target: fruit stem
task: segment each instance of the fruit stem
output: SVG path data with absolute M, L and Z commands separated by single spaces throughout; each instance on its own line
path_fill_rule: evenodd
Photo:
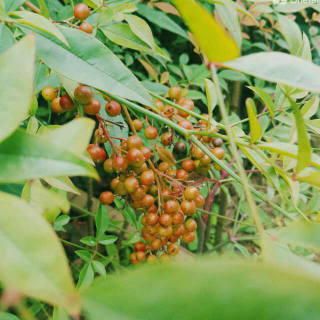
M 31 9 L 33 11 L 38 14 L 42 14 L 41 13 L 40 9 L 30 2 L 28 0 L 27 2 L 26 0 L 25 5 Z

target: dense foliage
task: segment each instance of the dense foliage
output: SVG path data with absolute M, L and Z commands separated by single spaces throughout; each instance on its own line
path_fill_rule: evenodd
M 320 86 L 319 5 L 314 3 L 211 0 L 140 1 L 136 0 L 0 0 L 0 113 L 1 117 L 0 136 L 0 294 L 0 319 L 14 320 L 21 319 L 165 319 L 319 319 L 319 303 L 320 189 L 320 121 L 319 100 Z

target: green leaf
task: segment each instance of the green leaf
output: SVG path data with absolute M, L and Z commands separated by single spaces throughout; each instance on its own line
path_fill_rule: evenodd
M 80 238 L 80 242 L 81 242 L 89 246 L 95 246 L 97 243 L 96 239 L 94 239 L 96 238 L 92 236 L 88 236 L 86 237 L 85 237 L 81 239 Z
M 79 250 L 75 251 L 75 252 L 79 257 L 85 261 L 88 261 L 92 259 L 93 255 L 93 253 L 86 250 Z
M 58 39 L 63 42 L 68 47 L 68 43 L 64 36 L 58 28 L 50 21 L 44 17 L 38 14 L 28 11 L 17 11 L 15 12 L 10 12 L 10 15 L 22 18 L 20 19 L 16 19 L 15 21 L 20 24 L 30 26 L 45 32 Z
M 60 216 L 53 222 L 57 225 L 63 226 L 69 223 L 70 219 L 71 218 L 67 215 L 62 215 Z
M 28 134 L 22 130 L 17 130 L 14 134 L 0 144 L 0 182 L 18 182 L 31 179 L 51 177 L 54 176 L 60 177 L 65 175 L 72 176 L 83 175 L 98 179 L 98 175 L 94 167 L 89 164 L 72 153 L 65 148 L 62 148 L 50 142 L 47 138 L 37 135 Z
M 0 130 L 0 141 L 6 138 L 14 132 L 26 117 L 32 100 L 33 88 L 34 58 L 35 60 L 35 45 L 34 36 L 28 36 L 20 41 L 7 51 L 0 56 L 0 71 L 4 76 L 0 80 L 0 88 L 1 86 L 0 97 L 1 101 L 0 112 L 1 123 Z M 21 70 L 23 70 L 23 76 L 21 76 Z
M 21 320 L 18 317 L 12 314 L 11 314 L 4 312 L 0 312 L 0 319 L 3 320 Z
M 281 32 L 289 46 L 289 50 L 291 54 L 296 55 L 302 43 L 302 35 L 299 27 L 294 21 L 283 15 L 279 14 L 277 14 L 278 22 L 279 20 L 280 28 Z
M 295 179 L 302 182 L 305 182 L 318 188 L 320 188 L 320 173 L 319 171 L 315 171 L 310 169 L 307 169 L 302 171 L 297 175 L 296 175 Z
M 104 235 L 102 236 L 101 237 L 99 241 L 98 241 L 100 244 L 107 245 L 111 244 L 117 241 L 118 237 L 117 236 L 109 235 Z
M 148 45 L 135 35 L 127 24 L 113 24 L 108 26 L 100 27 L 101 31 L 105 34 L 105 36 L 113 42 L 117 44 L 131 49 L 145 52 L 152 53 L 152 49 Z M 164 58 L 167 60 L 171 60 L 168 56 L 162 49 L 155 45 L 155 53 L 159 56 Z
M 53 222 L 61 212 L 61 211 L 66 214 L 70 211 L 70 204 L 66 197 L 44 187 L 39 180 L 33 180 L 26 183 L 23 193 L 25 195 L 24 198 L 34 209 L 42 214 L 47 221 Z M 27 189 L 27 192 L 24 191 Z
M 100 202 L 97 214 L 95 219 L 96 229 L 96 239 L 99 241 L 104 234 L 107 229 L 109 225 L 110 219 L 108 211 L 107 206 L 101 203 Z
M 287 95 L 286 96 L 287 98 L 290 102 L 292 109 L 293 109 L 295 118 L 296 126 L 298 134 L 298 152 L 296 172 L 298 173 L 305 168 L 311 164 L 311 158 L 312 150 L 311 146 L 307 132 L 306 124 L 305 123 L 301 112 L 297 104 Z
M 98 272 L 101 276 L 105 276 L 106 274 L 105 266 L 99 261 L 95 260 L 93 262 L 92 260 L 92 265 L 95 271 Z
M 103 0 L 84 0 L 85 3 L 92 8 L 95 9 L 103 5 Z
M 256 145 L 256 147 L 261 149 L 263 150 L 267 150 L 273 152 L 275 152 L 281 154 L 297 159 L 298 155 L 298 147 L 299 146 L 288 143 L 274 142 L 276 143 L 265 143 Z M 317 154 L 312 153 L 311 158 L 311 165 L 313 165 L 319 168 L 320 168 L 320 156 L 316 155 Z
M 298 51 L 296 55 L 306 60 L 311 62 L 312 60 L 312 55 L 310 46 L 310 42 L 308 38 L 304 32 L 303 34 L 303 39 Z
M 137 227 L 137 218 L 135 212 L 131 206 L 125 205 L 125 200 L 118 198 L 120 197 L 115 197 L 114 202 L 116 205 L 116 206 L 122 214 L 125 220 L 132 224 L 136 229 Z
M 246 106 L 248 114 L 250 127 L 251 141 L 251 143 L 254 143 L 260 139 L 262 135 L 262 130 L 259 122 L 256 115 L 256 107 L 254 102 L 253 99 L 249 98 L 246 101 Z
M 301 247 L 306 248 L 313 250 L 320 251 L 320 224 L 315 222 L 311 222 L 304 220 L 299 220 L 290 223 L 288 226 L 282 228 L 277 231 L 273 232 L 273 236 L 277 238 L 276 239 L 286 243 Z
M 317 112 L 319 105 L 319 98 L 317 97 L 312 98 L 312 99 L 305 103 L 301 109 L 301 114 L 303 117 L 304 118 L 310 118 Z
M 39 125 L 38 121 L 35 116 L 31 116 L 28 121 L 27 127 L 26 130 L 28 133 L 35 134 L 37 132 Z
M 138 7 L 138 13 L 147 19 L 152 23 L 160 27 L 161 28 L 169 31 L 179 35 L 188 40 L 189 40 L 189 38 L 186 32 L 175 22 L 167 15 L 163 12 L 152 8 L 144 4 L 140 4 L 136 7 Z
M 223 23 L 226 27 L 236 43 L 239 48 L 241 47 L 242 40 L 242 36 L 241 31 L 239 20 L 236 7 L 234 6 L 234 2 L 229 0 L 220 0 L 219 2 L 216 2 L 215 7 L 217 10 L 219 15 L 222 20 Z M 224 4 L 220 4 L 220 1 L 223 3 Z
M 217 98 L 215 85 L 212 81 L 208 79 L 204 79 L 204 83 L 205 87 L 207 100 L 208 104 L 208 108 L 209 122 L 211 125 L 212 115 L 213 111 L 217 104 Z
M 151 29 L 147 23 L 142 19 L 138 16 L 125 14 L 124 17 L 125 19 L 128 23 L 132 32 L 138 36 L 141 40 L 150 46 L 154 53 L 156 52 L 156 48 L 154 40 Z
M 320 84 L 318 80 L 320 77 L 320 67 L 310 62 L 291 55 L 279 52 L 261 52 L 263 53 L 258 53 L 247 55 L 231 61 L 223 63 L 223 66 L 232 69 L 269 81 L 288 85 L 297 88 L 307 90 L 313 92 L 320 92 Z
M 70 48 L 65 46 L 53 38 L 49 38 L 39 34 L 36 35 L 37 49 L 37 55 L 42 61 L 52 69 L 64 76 L 73 80 L 116 95 L 148 105 L 152 102 L 148 93 L 135 77 L 109 49 L 98 40 L 82 31 L 73 28 L 59 27 L 59 29 L 68 41 Z
M 39 5 L 41 13 L 41 15 L 48 19 L 50 19 L 50 13 L 47 7 L 45 0 L 38 0 Z
M 77 155 L 80 156 L 84 154 L 89 143 L 95 126 L 95 121 L 89 118 L 82 117 L 74 120 L 62 126 L 57 129 L 51 131 L 48 137 L 50 141 L 58 146 L 65 148 Z
M 5 2 L 5 7 L 7 12 L 16 10 L 17 9 L 22 5 L 23 5 L 23 3 L 27 0 L 7 0 L 3 1 Z
M 248 86 L 248 88 L 255 92 L 260 98 L 265 106 L 266 106 L 272 117 L 274 116 L 274 109 L 275 109 L 273 101 L 271 97 L 267 92 L 260 88 L 254 87 L 252 87 Z
M 76 194 L 80 194 L 79 190 L 78 190 L 70 179 L 69 177 L 65 176 L 63 177 L 50 177 L 44 178 L 42 179 L 50 185 L 58 189 L 62 190 Z
M 94 272 L 91 261 L 90 263 L 89 261 L 82 269 L 80 273 L 79 279 L 77 284 L 77 288 L 79 291 L 83 290 L 87 288 L 92 284 L 94 277 Z
M 14 196 L 8 194 L 0 193 L 0 204 L 2 209 L 6 211 L 0 215 L 0 252 L 2 259 L 0 266 L 0 277 L 3 284 L 8 288 L 12 287 L 24 294 L 49 303 L 59 305 L 65 307 L 71 314 L 77 314 L 80 310 L 79 300 L 73 284 L 67 260 L 60 242 L 49 224 L 29 205 L 24 201 Z
M 187 320 L 198 319 L 256 320 L 259 313 L 259 320 L 282 319 L 299 320 L 303 319 L 316 320 L 320 313 L 320 307 L 318 303 L 319 287 L 319 280 L 303 273 L 291 271 L 293 267 L 281 268 L 271 264 L 233 261 L 188 261 L 188 263 L 173 264 L 165 264 L 142 268 L 120 276 L 109 276 L 97 279 L 90 289 L 82 293 L 82 297 L 85 309 L 89 314 L 90 320 L 99 320 L 105 318 L 110 318 L 114 320 L 145 319 L 183 319 Z M 148 288 L 148 290 L 141 290 L 141 288 Z M 294 308 L 297 304 L 299 308 Z
M 201 48 L 208 58 L 210 62 L 220 62 L 232 60 L 238 57 L 240 53 L 239 48 L 232 38 L 227 35 L 223 29 L 215 20 L 211 14 L 198 3 L 192 0 L 173 0 L 178 9 L 182 17 L 190 29 Z M 201 17 L 201 23 L 199 23 L 195 17 Z M 213 37 L 215 41 L 212 41 Z
M 0 23 L 0 54 L 6 51 L 7 50 L 15 44 L 15 40 L 13 35 L 11 31 L 6 27 L 4 23 Z

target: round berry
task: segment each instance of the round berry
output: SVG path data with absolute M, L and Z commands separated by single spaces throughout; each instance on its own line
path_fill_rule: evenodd
M 183 213 L 187 215 L 191 215 L 195 213 L 196 209 L 196 205 L 194 201 L 193 200 L 189 201 L 191 200 L 186 200 L 182 201 L 181 205 L 181 209 Z
M 179 237 L 183 235 L 184 235 L 185 231 L 185 228 L 183 224 L 179 224 L 181 225 L 176 225 L 173 229 L 173 235 L 177 237 Z
M 193 186 L 190 186 L 186 188 L 184 192 L 184 196 L 186 200 L 194 200 L 198 197 L 199 193 L 198 188 L 197 188 Z
M 157 106 L 160 111 L 163 111 L 165 106 L 164 105 L 162 101 L 158 100 L 154 100 L 155 105 Z
M 146 246 L 145 243 L 141 242 L 136 242 L 134 245 L 136 251 L 144 251 L 146 250 Z
M 52 86 L 48 86 L 42 89 L 42 97 L 47 101 L 52 101 L 57 97 L 55 88 L 51 87 Z
M 137 259 L 136 253 L 131 253 L 130 258 L 129 259 L 130 263 L 134 264 L 138 264 L 139 263 Z
M 194 161 L 190 159 L 185 159 L 184 161 L 183 159 L 182 166 L 182 167 L 185 171 L 190 172 L 194 171 L 195 168 Z
M 157 206 L 154 204 L 148 209 L 148 213 L 156 213 L 157 211 Z
M 205 202 L 205 199 L 200 193 L 195 200 L 194 200 L 196 204 L 197 207 L 201 207 L 204 206 Z
M 159 221 L 162 226 L 165 227 L 169 227 L 172 223 L 172 217 L 168 214 L 163 214 L 161 215 L 160 216 Z
M 145 232 L 141 234 L 143 235 L 142 236 L 144 239 L 145 240 L 149 242 L 150 242 L 154 241 L 156 237 L 154 236 L 156 235 L 152 235 L 146 232 Z
M 213 142 L 214 147 L 222 147 L 223 143 L 223 140 L 220 138 L 215 138 L 214 137 Z
M 104 191 L 106 192 L 101 193 L 100 197 L 100 201 L 105 204 L 109 205 L 110 204 L 114 201 L 114 197 L 113 193 L 109 191 Z
M 138 180 L 134 177 L 131 176 L 126 179 L 124 183 L 125 183 L 125 187 L 128 193 L 133 193 L 138 189 L 139 185 L 139 184 Z
M 185 233 L 182 238 L 183 241 L 189 243 L 193 241 L 194 241 L 195 237 L 195 233 L 193 232 L 187 232 L 189 233 Z
M 168 246 L 167 250 L 169 255 L 174 256 L 176 256 L 179 252 L 179 246 L 174 243 L 172 243 Z
M 74 97 L 76 101 L 83 105 L 88 104 L 91 102 L 93 95 L 92 89 L 90 87 L 82 85 L 80 85 L 75 89 L 74 93 Z
M 65 112 L 64 108 L 63 110 L 60 104 L 60 100 L 61 98 L 59 97 L 54 99 L 53 99 L 51 103 L 51 108 L 53 112 L 60 114 Z
M 148 195 L 145 195 L 142 201 L 142 202 L 144 206 L 145 207 L 149 208 L 149 207 L 153 206 L 153 205 L 155 201 L 154 197 L 152 195 L 146 194 Z
M 205 153 L 199 148 L 198 147 L 194 147 L 192 151 L 193 152 L 193 156 L 197 159 L 202 159 L 200 158 L 204 157 Z
M 159 259 L 158 259 L 156 255 L 150 255 L 147 260 L 147 262 L 151 264 L 157 262 L 158 262 Z
M 135 129 L 137 132 L 141 131 L 141 130 L 143 126 L 143 124 L 141 120 L 137 119 L 135 119 L 134 121 L 133 119 L 133 124 L 135 128 Z
M 134 136 L 130 136 L 127 140 L 127 143 L 128 149 L 134 149 L 132 148 L 140 149 L 142 146 L 142 139 L 137 135 L 132 135 Z
M 90 10 L 88 6 L 87 5 L 83 3 L 80 3 L 74 7 L 74 17 L 79 20 L 84 20 L 88 18 L 90 14 Z
M 171 106 L 165 106 L 163 112 L 166 117 L 171 118 L 172 118 L 172 117 L 174 114 L 175 109 Z
M 166 227 L 160 226 L 159 230 L 158 232 L 161 237 L 170 237 L 173 233 L 173 228 L 170 226 Z
M 95 99 L 92 99 L 91 102 L 85 105 L 84 108 L 85 113 L 89 114 L 90 115 L 97 115 L 95 114 L 99 113 L 101 105 L 99 101 Z
M 145 189 L 141 186 L 139 186 L 135 192 L 131 194 L 131 198 L 134 200 L 138 200 L 137 201 L 141 200 L 145 197 L 146 193 Z
M 146 221 L 149 226 L 153 226 L 157 224 L 159 220 L 159 216 L 155 213 L 148 213 L 146 217 Z
M 184 215 L 180 212 L 175 212 L 172 216 L 172 223 L 175 225 L 179 225 L 183 223 L 184 219 Z
M 185 224 L 185 228 L 188 232 L 192 232 L 196 230 L 197 228 L 197 223 L 196 221 L 192 219 L 188 219 L 185 223 L 184 226 Z
M 144 185 L 149 186 L 153 184 L 155 180 L 155 178 L 154 174 L 152 170 L 148 170 L 144 172 L 141 175 L 141 183 Z
M 113 173 L 114 169 L 113 166 L 113 162 L 111 158 L 107 159 L 104 163 L 104 170 L 109 173 Z
M 127 190 L 126 190 L 124 182 L 120 181 L 118 181 L 120 182 L 116 185 L 115 190 L 117 194 L 121 195 L 125 195 L 127 194 Z
M 169 97 L 172 99 L 179 99 L 181 95 L 182 91 L 182 89 L 178 86 L 172 86 L 169 90 Z
M 113 166 L 116 171 L 122 172 L 126 170 L 127 168 L 127 162 L 125 157 L 121 156 L 118 156 L 113 159 Z
M 158 250 L 162 247 L 162 243 L 160 239 L 154 239 L 156 240 L 152 241 L 151 246 L 153 251 L 157 251 Z
M 139 252 L 136 252 L 136 257 L 139 262 L 142 262 L 146 260 L 146 256 L 145 252 L 141 251 L 137 251 Z
M 201 164 L 205 166 L 210 164 L 211 162 L 211 158 L 206 154 L 201 158 L 200 159 Z
M 106 157 L 106 153 L 105 150 L 104 150 L 98 146 L 93 144 L 92 144 L 87 147 L 87 151 L 90 155 L 93 161 L 99 163 L 104 161 Z
M 168 171 L 170 168 L 170 167 L 169 163 L 165 162 L 161 162 L 158 167 L 158 169 L 159 171 L 164 173 Z
M 221 148 L 221 147 L 217 147 L 213 149 L 212 148 L 211 152 L 214 156 L 221 160 L 225 157 L 225 153 L 224 149 Z
M 172 198 L 172 195 L 170 190 L 166 188 L 165 188 L 161 190 L 161 196 L 164 201 L 166 201 Z
M 151 157 L 151 153 L 150 149 L 146 147 L 142 147 L 141 150 L 141 151 L 143 155 L 145 160 L 149 160 Z
M 179 207 L 178 204 L 178 202 L 174 200 L 168 200 L 164 205 L 164 211 L 169 214 L 173 213 L 177 211 Z
M 179 180 L 186 181 L 188 178 L 188 173 L 183 169 L 179 169 L 176 174 L 176 178 Z
M 132 149 L 130 149 L 127 154 L 127 158 L 128 162 L 133 164 L 135 163 L 144 162 L 145 160 L 143 153 L 138 149 L 134 148 Z
M 111 101 L 106 104 L 105 109 L 106 113 L 111 117 L 115 117 L 119 115 L 121 112 L 121 108 L 120 104 L 116 101 Z
M 164 146 L 168 146 L 172 143 L 173 139 L 173 134 L 171 132 L 167 132 L 163 134 L 161 138 L 161 142 Z
M 192 130 L 193 128 L 193 126 L 191 122 L 187 120 L 182 120 L 178 122 L 178 125 L 188 130 Z
M 110 185 L 113 190 L 115 190 L 116 187 L 119 182 L 119 179 L 118 178 L 114 178 L 113 180 L 112 178 Z
M 74 108 L 74 104 L 71 98 L 68 94 L 64 94 L 66 95 L 63 95 L 60 99 L 59 103 L 62 109 L 66 111 L 69 111 L 73 109 Z
M 88 22 L 85 22 L 81 23 L 80 27 L 79 27 L 81 31 L 82 31 L 88 34 L 92 34 L 93 30 L 93 26 L 89 23 Z
M 183 142 L 177 142 L 174 147 L 174 151 L 178 154 L 182 155 L 185 154 L 187 147 L 186 149 L 186 144 Z
M 150 126 L 148 127 L 144 130 L 144 134 L 147 139 L 150 140 L 156 139 L 158 135 L 158 130 L 154 126 Z
M 163 262 L 169 262 L 171 259 L 170 255 L 167 254 L 165 253 L 160 256 L 160 261 Z

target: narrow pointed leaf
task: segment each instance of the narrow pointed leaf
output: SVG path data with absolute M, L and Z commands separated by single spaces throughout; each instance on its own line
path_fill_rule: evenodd
M 211 124 L 212 117 L 212 113 L 217 104 L 217 97 L 214 83 L 209 79 L 204 79 L 204 82 L 206 91 L 206 95 L 208 103 L 208 107 L 209 123 Z
M 268 110 L 273 118 L 274 115 L 274 105 L 273 101 L 271 97 L 267 92 L 260 88 L 254 87 L 249 87 L 248 85 L 248 88 L 254 91 L 260 98 L 264 104 L 268 109 Z
M 254 143 L 260 139 L 262 135 L 262 130 L 259 122 L 256 115 L 256 107 L 253 100 L 250 98 L 249 97 L 246 101 L 246 106 L 248 114 L 250 127 L 251 141 L 251 143 Z

